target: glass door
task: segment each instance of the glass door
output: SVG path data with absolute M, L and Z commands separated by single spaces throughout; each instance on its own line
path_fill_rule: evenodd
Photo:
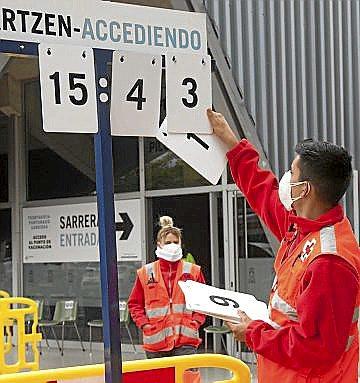
M 273 266 L 274 258 L 274 253 L 268 241 L 259 218 L 252 210 L 239 190 L 227 191 L 224 203 L 224 210 L 227 210 L 224 215 L 224 221 L 227 229 L 224 233 L 225 273 L 225 288 L 229 290 L 252 294 L 258 299 L 267 303 L 274 276 Z M 237 353 L 242 360 L 251 363 L 255 362 L 254 356 L 243 344 L 241 349 L 239 343 Z M 228 340 L 228 350 L 231 346 L 231 338 L 229 335 Z
M 258 299 L 267 302 L 274 275 L 273 269 L 274 253 L 268 241 L 259 218 L 255 214 L 239 191 L 229 191 L 228 194 L 228 259 L 228 275 L 226 288 L 231 290 L 245 292 L 253 295 Z

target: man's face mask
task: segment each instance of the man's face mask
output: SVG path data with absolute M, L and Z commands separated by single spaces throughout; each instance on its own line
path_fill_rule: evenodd
M 280 181 L 279 184 L 279 189 L 278 191 L 280 200 L 286 209 L 286 210 L 290 211 L 292 210 L 292 206 L 294 202 L 304 197 L 300 195 L 297 197 L 293 198 L 292 195 L 292 187 L 304 184 L 308 184 L 308 190 L 310 187 L 309 181 L 291 182 L 291 171 L 287 171 L 283 176 Z

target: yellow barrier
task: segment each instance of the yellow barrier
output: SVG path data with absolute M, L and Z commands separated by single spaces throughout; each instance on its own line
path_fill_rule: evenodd
M 26 298 L 0 298 L 0 330 L 3 334 L 4 332 L 10 324 L 17 327 L 17 362 L 13 364 L 7 364 L 5 357 L 8 342 L 4 340 L 3 336 L 0 337 L 0 374 L 5 374 L 17 372 L 24 370 L 39 370 L 39 353 L 37 344 L 41 339 L 41 334 L 37 332 L 38 319 L 37 314 L 37 305 L 33 300 Z M 25 316 L 31 316 L 33 320 L 31 331 L 29 334 L 26 334 L 25 327 Z M 33 361 L 28 361 L 26 357 L 26 350 L 28 345 L 32 346 Z
M 4 334 L 6 338 L 4 344 L 4 351 L 5 353 L 9 353 L 11 351 L 12 347 L 12 338 L 11 331 L 12 321 L 9 321 L 3 332 L 3 336 Z M 10 295 L 7 291 L 3 290 L 0 290 L 0 299 L 3 298 L 8 298 L 11 296 Z
M 247 365 L 238 359 L 226 355 L 208 354 L 193 355 L 154 359 L 123 362 L 123 373 L 152 370 L 171 367 L 175 367 L 175 383 L 183 383 L 183 372 L 191 368 L 201 368 L 205 367 L 218 368 L 230 370 L 233 374 L 231 378 L 220 383 L 250 383 L 250 371 Z M 21 373 L 16 374 L 0 375 L 0 383 L 36 383 L 59 382 L 63 383 L 67 382 L 72 383 L 78 382 L 87 383 L 104 383 L 104 364 L 72 367 Z
M 10 295 L 7 291 L 1 290 L 0 291 L 0 298 L 9 298 L 10 296 Z

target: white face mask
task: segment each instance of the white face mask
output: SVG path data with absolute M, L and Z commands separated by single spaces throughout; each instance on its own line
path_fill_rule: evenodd
M 303 181 L 292 183 L 290 182 L 291 178 L 291 171 L 287 171 L 283 176 L 280 181 L 279 184 L 279 188 L 278 192 L 280 200 L 284 206 L 288 211 L 292 211 L 292 204 L 296 201 L 304 197 L 300 196 L 299 196 L 295 198 L 292 197 L 292 192 L 291 194 L 292 188 L 293 186 L 297 186 L 306 183 L 308 183 L 308 181 Z
M 179 244 L 171 243 L 172 244 L 167 244 L 162 247 L 162 248 L 158 246 L 155 253 L 156 253 L 157 257 L 171 262 L 175 262 L 179 260 L 183 257 L 182 249 L 180 245 Z

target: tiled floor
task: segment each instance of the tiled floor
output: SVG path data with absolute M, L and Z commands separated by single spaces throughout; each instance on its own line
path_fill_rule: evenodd
M 88 344 L 84 344 L 88 351 L 84 352 L 78 348 L 65 347 L 64 356 L 61 356 L 57 348 L 53 347 L 49 349 L 47 347 L 43 347 L 43 351 L 40 360 L 40 369 L 48 369 L 83 365 L 103 363 L 103 352 L 100 345 L 96 344 L 91 355 L 89 352 L 89 348 Z M 201 369 L 202 379 L 202 383 L 208 383 L 225 380 L 229 378 L 230 374 L 227 370 L 212 368 L 205 369 Z M 145 354 L 139 347 L 137 353 L 134 353 L 132 349 L 127 345 L 123 345 L 123 360 L 125 361 L 137 359 L 145 359 Z M 16 349 L 14 349 L 12 354 L 9 356 L 8 363 L 14 363 L 16 356 Z M 256 383 L 257 379 L 253 379 L 251 383 Z

